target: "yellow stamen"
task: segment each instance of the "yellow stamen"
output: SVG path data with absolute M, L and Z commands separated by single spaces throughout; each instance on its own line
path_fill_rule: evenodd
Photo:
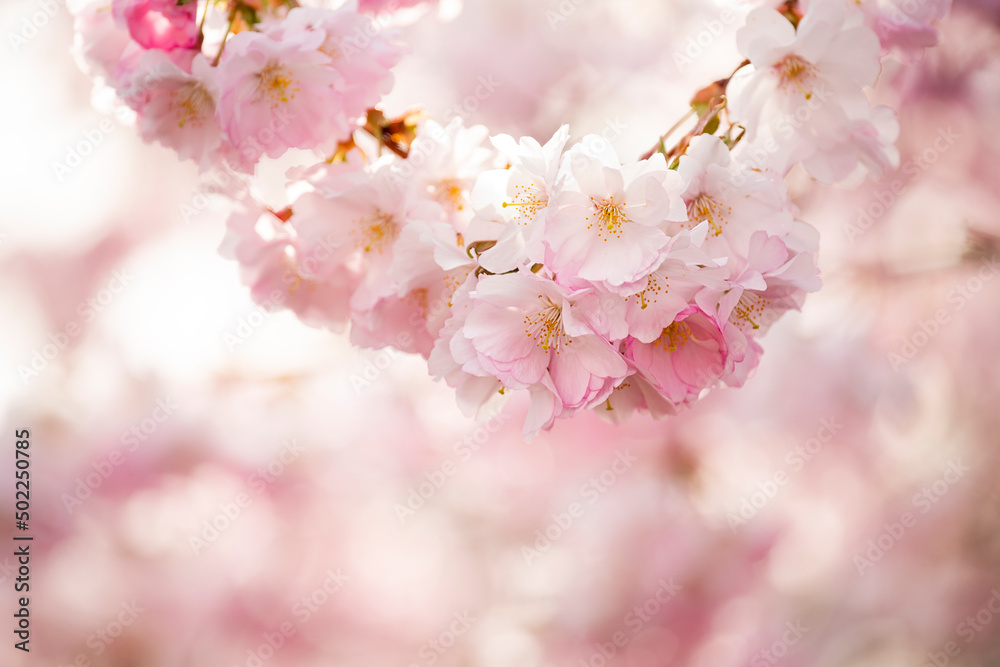
M 670 352 L 674 352 L 683 347 L 689 339 L 693 337 L 693 333 L 689 326 L 683 322 L 673 322 L 663 331 L 658 341 L 664 349 Z
M 375 214 L 367 218 L 362 218 L 351 233 L 355 241 L 355 247 L 361 249 L 367 253 L 374 251 L 381 255 L 394 242 L 399 235 L 399 228 L 391 216 L 376 209 Z
M 536 185 L 516 185 L 514 188 L 514 195 L 511 202 L 502 202 L 502 208 L 516 207 L 517 212 L 514 219 L 520 224 L 525 224 L 536 216 L 543 209 L 548 205 L 548 200 L 544 193 Z
M 562 345 L 572 343 L 572 340 L 567 338 L 563 329 L 562 308 L 543 295 L 537 296 L 543 303 L 542 307 L 524 317 L 525 328 L 524 333 L 546 352 L 554 349 L 558 355 Z
M 598 199 L 594 197 L 590 198 L 594 208 L 594 214 L 597 219 L 597 225 L 598 236 L 606 242 L 611 235 L 621 239 L 624 225 L 630 221 L 624 211 L 627 204 L 623 202 L 616 203 L 614 196 Z M 593 229 L 594 222 L 588 224 L 587 229 Z M 590 220 L 589 214 L 585 219 Z
M 732 208 L 723 206 L 713 198 L 703 193 L 697 196 L 687 207 L 689 217 L 693 223 L 707 221 L 714 236 L 721 235 L 723 225 L 728 224 L 728 216 L 732 214 Z
M 787 56 L 780 62 L 774 66 L 781 78 L 782 88 L 790 83 L 795 85 L 808 101 L 812 97 L 812 93 L 807 87 L 815 77 L 816 69 L 811 63 L 797 55 L 792 54 Z
M 175 91 L 171 92 L 169 102 L 169 108 L 176 113 L 179 128 L 183 128 L 189 124 L 196 127 L 201 127 L 204 123 L 206 117 L 213 104 L 213 99 L 206 89 L 198 82 L 192 81 Z
M 257 75 L 258 83 L 252 101 L 254 103 L 263 102 L 274 108 L 283 103 L 287 103 L 292 100 L 300 89 L 298 83 L 294 78 L 294 74 L 281 64 L 270 63 Z

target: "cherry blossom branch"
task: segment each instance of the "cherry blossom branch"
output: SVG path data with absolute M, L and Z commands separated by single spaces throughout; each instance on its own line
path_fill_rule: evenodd
M 240 2 L 234 2 L 231 7 L 228 18 L 228 23 L 226 31 L 222 39 L 218 52 L 212 62 L 213 67 L 218 66 L 220 61 L 229 36 L 231 34 L 238 12 L 240 6 Z
M 141 133 L 199 160 L 203 166 L 232 157 L 243 173 L 252 173 L 262 156 L 278 157 L 291 148 L 325 150 L 339 139 L 329 164 L 361 156 L 340 168 L 301 171 L 310 189 L 279 211 L 249 196 L 232 215 L 226 252 L 253 269 L 254 293 L 265 293 L 291 275 L 286 307 L 335 328 L 351 325 L 353 339 L 366 348 L 393 345 L 427 356 L 430 370 L 478 406 L 506 387 L 520 386 L 533 397 L 526 436 L 584 410 L 604 406 L 616 422 L 635 410 L 670 415 L 717 386 L 741 386 L 760 360 L 759 338 L 772 322 L 820 287 L 813 236 L 806 222 L 796 221 L 783 175 L 798 161 L 823 182 L 836 183 L 858 167 L 876 170 L 892 164 L 890 109 L 843 107 L 837 98 L 828 102 L 836 113 L 814 114 L 830 77 L 861 87 L 873 84 L 884 47 L 871 29 L 854 27 L 841 0 L 811 0 L 808 16 L 818 15 L 815 31 L 797 30 L 789 46 L 787 28 L 805 20 L 796 0 L 752 10 L 737 45 L 768 44 L 789 51 L 780 62 L 742 60 L 729 76 L 696 90 L 688 110 L 637 163 L 621 163 L 607 139 L 594 134 L 571 146 L 569 126 L 563 126 L 542 146 L 536 140 L 494 137 L 482 126 L 467 129 L 459 118 L 442 127 L 416 110 L 390 119 L 377 107 L 403 50 L 351 2 L 336 10 L 305 10 L 297 0 L 227 0 L 228 25 L 213 62 L 196 52 L 190 68 L 159 81 L 149 75 L 171 49 L 199 47 L 209 7 L 198 22 L 194 0 L 179 0 L 176 11 L 184 29 L 166 35 L 132 34 L 148 51 L 120 88 L 155 82 L 139 109 Z M 756 143 L 769 126 L 790 135 L 794 150 L 776 151 Z M 234 30 L 252 59 L 221 58 Z M 763 82 L 778 92 L 763 102 L 748 95 Z M 754 143 L 745 151 L 731 151 L 746 135 Z M 366 52 L 367 58 L 332 57 L 354 51 Z M 522 349 L 525 333 L 535 344 L 520 357 Z M 526 318 L 508 318 L 512 306 L 523 311 Z M 674 363 L 696 372 L 677 374 Z M 685 345 L 692 337 L 710 345 Z M 569 384 L 554 394 L 553 382 Z
M 200 50 L 204 40 L 204 28 L 208 13 L 211 6 L 211 0 L 207 0 L 205 5 L 204 10 L 198 26 L 198 35 L 196 44 L 199 50 Z
M 660 136 L 659 142 L 639 158 L 647 159 L 659 151 L 668 159 L 684 153 L 692 138 L 706 132 L 713 134 L 717 128 L 718 124 L 708 129 L 717 118 L 719 113 L 726 105 L 726 89 L 730 80 L 740 69 L 750 64 L 750 60 L 743 60 L 727 78 L 716 81 L 697 92 L 690 102 L 691 109 L 664 134 Z M 693 129 L 680 138 L 676 144 L 668 150 L 664 141 L 695 113 L 699 115 L 699 121 Z

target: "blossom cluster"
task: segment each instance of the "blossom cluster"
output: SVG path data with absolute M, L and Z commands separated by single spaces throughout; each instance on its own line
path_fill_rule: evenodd
M 349 1 L 338 9 L 277 7 L 244 20 L 246 28 L 228 36 L 248 5 L 234 0 L 214 62 L 202 53 L 205 31 L 195 25 L 197 3 L 168 0 L 119 0 L 111 18 L 82 13 L 82 51 L 136 111 L 141 136 L 166 144 L 205 168 L 221 160 L 249 171 L 264 157 L 276 158 L 290 148 L 312 148 L 327 159 L 289 173 L 296 198 L 279 212 L 245 192 L 238 196 L 221 252 L 238 262 L 256 300 L 272 302 L 274 293 L 307 324 L 350 332 L 353 343 L 370 348 L 392 347 L 426 357 L 430 372 L 456 389 L 460 404 L 470 415 L 518 390 L 530 396 L 525 436 L 591 408 L 616 422 L 636 411 L 671 415 L 717 386 L 741 387 L 757 367 L 762 349 L 757 340 L 782 313 L 801 307 L 806 294 L 819 288 L 817 231 L 797 217 L 784 178 L 798 164 L 822 182 L 838 182 L 895 165 L 898 124 L 890 107 L 871 107 L 863 90 L 877 79 L 882 55 L 922 41 L 899 36 L 915 24 L 929 32 L 947 4 L 885 32 L 885 13 L 863 3 L 821 0 L 754 9 L 736 37 L 744 61 L 731 76 L 700 90 L 691 103 L 694 126 L 669 148 L 665 136 L 640 160 L 622 160 L 609 141 L 592 134 L 573 144 L 564 125 L 544 145 L 529 137 L 518 139 L 455 119 L 446 126 L 413 114 L 389 121 L 374 106 L 389 88 L 400 49 Z M 94 41 L 107 30 L 122 37 L 120 50 Z
M 249 173 L 263 157 L 276 158 L 293 148 L 315 150 L 324 155 L 352 134 L 359 119 L 393 87 L 392 68 L 404 53 L 391 34 L 381 31 L 371 16 L 361 13 L 353 0 L 334 10 L 316 7 L 264 11 L 258 3 L 230 2 L 228 15 L 205 6 L 201 22 L 196 15 L 200 3 L 171 0 L 115 0 L 109 13 L 106 0 L 76 0 L 76 52 L 87 70 L 115 90 L 120 98 L 135 112 L 138 133 L 145 141 L 156 141 L 176 151 L 181 159 L 194 159 L 204 170 L 220 163 Z
M 362 169 L 347 163 L 318 166 L 302 176 L 309 187 L 281 216 L 247 202 L 230 220 L 224 251 L 241 263 L 254 292 L 261 297 L 278 289 L 291 295 L 286 304 L 308 322 L 337 329 L 350 322 L 352 340 L 363 347 L 393 346 L 428 357 L 431 372 L 457 389 L 461 404 L 474 412 L 495 395 L 525 389 L 532 395 L 526 434 L 551 426 L 554 420 L 594 407 L 616 419 L 640 408 L 659 415 L 672 413 L 718 383 L 739 387 L 756 366 L 761 351 L 756 339 L 782 312 L 799 307 L 806 292 L 817 288 L 816 233 L 796 219 L 782 177 L 769 171 L 740 174 L 721 138 L 697 136 L 672 170 L 661 153 L 623 165 L 608 141 L 592 134 L 568 149 L 569 130 L 564 126 L 546 144 L 500 135 L 488 140 L 486 127 L 465 128 L 458 118 L 444 128 L 430 119 L 420 124 L 407 161 L 387 156 Z

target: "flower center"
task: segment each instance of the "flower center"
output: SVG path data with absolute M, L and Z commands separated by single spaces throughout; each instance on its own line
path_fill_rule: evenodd
M 811 99 L 812 93 L 809 87 L 816 75 L 816 69 L 811 63 L 797 55 L 791 53 L 774 66 L 781 79 L 781 86 L 785 88 L 790 85 L 795 85 L 807 100 Z
M 448 297 L 447 304 L 450 309 L 453 305 L 454 294 L 465 281 L 472 270 L 465 270 L 460 270 L 454 273 L 450 272 L 446 274 L 443 278 Z
M 661 275 L 658 271 L 654 271 L 647 276 L 647 285 L 642 291 L 628 297 L 628 299 L 633 299 L 640 305 L 640 309 L 644 310 L 651 304 L 657 303 L 658 297 L 669 292 L 669 284 L 665 275 Z
M 204 123 L 207 109 L 211 108 L 213 104 L 213 99 L 206 89 L 199 83 L 194 81 L 186 84 L 181 88 L 171 93 L 170 97 L 169 108 L 177 113 L 178 128 L 183 128 L 189 123 L 196 127 L 201 127 Z
M 286 247 L 282 260 L 292 278 L 288 288 L 288 295 L 293 296 L 304 285 L 310 290 L 315 289 L 315 285 L 314 281 L 307 277 L 303 276 L 298 265 L 295 252 L 290 247 Z
M 746 333 L 750 329 L 757 329 L 761 327 L 757 320 L 762 320 L 765 310 L 771 303 L 759 294 L 754 292 L 744 291 L 734 308 L 730 316 L 730 321 Z
M 598 236 L 606 242 L 611 235 L 621 239 L 624 225 L 630 221 L 624 211 L 627 202 L 615 202 L 614 196 L 599 199 L 594 197 L 590 198 L 594 207 Z M 596 222 L 591 222 L 587 228 L 591 230 Z M 586 216 L 589 221 L 591 216 Z
M 561 345 L 573 342 L 567 338 L 563 328 L 562 308 L 543 295 L 537 297 L 543 301 L 543 307 L 524 317 L 525 335 L 534 340 L 537 346 L 542 348 L 545 353 L 553 349 L 559 354 Z
M 319 50 L 333 60 L 339 59 L 341 55 L 340 40 L 334 37 L 328 37 L 320 47 Z
M 252 100 L 254 103 L 263 101 L 273 108 L 277 107 L 280 103 L 288 103 L 300 89 L 294 79 L 294 74 L 283 65 L 275 63 L 270 63 L 257 75 L 258 81 L 255 94 Z
M 352 233 L 355 237 L 355 246 L 362 249 L 367 253 L 374 251 L 380 254 L 395 241 L 399 234 L 399 229 L 391 216 L 376 209 L 375 214 L 368 218 L 364 218 L 360 221 L 359 229 Z
M 733 212 L 731 207 L 724 207 L 712 197 L 702 193 L 687 205 L 688 217 L 695 222 L 707 221 L 714 236 L 722 235 L 722 225 L 728 224 L 728 217 Z
M 464 207 L 464 191 L 460 182 L 455 179 L 444 179 L 432 187 L 432 192 L 435 199 L 444 206 L 450 208 L 455 211 L 461 211 Z
M 664 329 L 658 341 L 663 348 L 669 352 L 674 352 L 683 347 L 689 339 L 693 338 L 693 332 L 686 323 L 675 321 Z
M 535 185 L 515 185 L 513 202 L 502 202 L 502 208 L 515 207 L 516 212 L 514 218 L 519 224 L 525 224 L 536 217 L 538 213 L 548 205 L 548 200 L 544 192 Z

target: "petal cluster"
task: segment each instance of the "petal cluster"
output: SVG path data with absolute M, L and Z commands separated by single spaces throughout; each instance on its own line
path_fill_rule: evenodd
M 228 3 L 233 8 L 228 16 L 210 3 L 169 0 L 115 0 L 110 11 L 97 0 L 76 0 L 73 8 L 77 15 L 77 52 L 87 69 L 104 79 L 135 114 L 141 138 L 175 149 L 181 158 L 195 160 L 204 171 L 220 164 L 249 174 L 263 158 L 278 158 L 291 148 L 314 150 L 325 158 L 352 133 L 393 85 L 392 68 L 403 54 L 390 31 L 385 31 L 368 15 L 361 13 L 353 0 L 335 9 L 304 6 L 258 14 L 251 3 Z
M 796 219 L 782 178 L 765 170 L 743 178 L 723 141 L 713 136 L 700 136 L 670 170 L 662 155 L 623 164 L 608 141 L 589 135 L 571 147 L 565 126 L 543 145 L 530 138 L 488 137 L 484 127 L 467 128 L 457 119 L 444 128 L 431 120 L 421 123 L 408 160 L 387 156 L 370 163 L 340 163 L 311 169 L 302 179 L 309 189 L 292 203 L 290 217 L 280 224 L 281 259 L 252 255 L 260 267 L 250 284 L 277 282 L 267 270 L 297 277 L 288 283 L 289 305 L 315 325 L 317 313 L 330 313 L 320 324 L 339 330 L 350 322 L 352 341 L 365 347 L 391 346 L 427 357 L 431 373 L 452 385 L 471 414 L 520 390 L 531 398 L 524 430 L 527 436 L 590 408 L 616 421 L 637 410 L 664 416 L 695 401 L 712 387 L 743 385 L 761 356 L 757 339 L 783 312 L 800 307 L 806 292 L 819 288 L 813 229 Z M 251 246 L 267 247 L 264 235 L 233 222 L 230 231 Z M 339 307 L 326 308 L 300 293 Z
M 383 26 L 421 3 L 348 0 L 335 9 L 233 0 L 223 12 L 208 1 L 114 0 L 110 13 L 102 0 L 70 0 L 77 24 L 77 53 L 90 73 L 110 85 L 133 113 L 142 139 L 161 143 L 207 170 L 222 166 L 251 174 L 263 159 L 277 159 L 293 148 L 315 151 L 316 163 L 289 171 L 288 205 L 277 211 L 260 201 L 253 186 L 236 191 L 221 252 L 240 264 L 243 280 L 262 307 L 290 309 L 309 325 L 344 331 L 361 347 L 391 347 L 425 357 L 430 373 L 455 389 L 462 410 L 473 415 L 520 392 L 527 399 L 526 437 L 588 409 L 616 422 L 638 411 L 661 417 L 690 406 L 715 388 L 743 386 L 760 363 L 762 337 L 785 312 L 802 308 L 806 294 L 819 289 L 818 232 L 798 217 L 785 178 L 797 164 L 825 184 L 882 172 L 898 163 L 896 113 L 867 99 L 889 52 L 912 57 L 936 38 L 934 24 L 949 9 L 947 0 L 905 4 L 899 0 L 796 0 L 751 10 L 735 38 L 744 63 L 694 96 L 688 130 L 668 148 L 665 135 L 642 159 L 623 158 L 601 135 L 573 140 L 566 125 L 545 141 L 507 136 L 456 119 L 443 126 L 415 111 L 391 120 L 377 107 L 393 85 L 392 69 L 403 53 Z

